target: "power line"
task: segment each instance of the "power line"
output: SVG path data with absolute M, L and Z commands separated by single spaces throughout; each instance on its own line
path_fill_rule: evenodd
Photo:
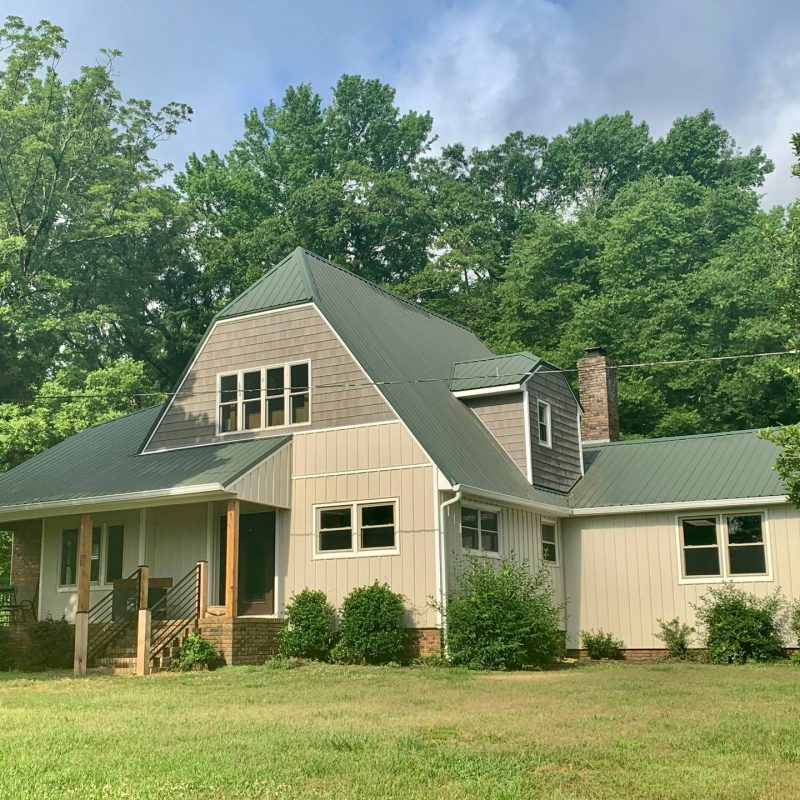
M 717 363 L 738 360 L 796 355 L 800 354 L 798 348 L 789 350 L 718 356 L 701 357 L 620 364 L 601 364 L 579 368 L 545 368 L 537 370 L 536 374 L 563 373 L 572 373 L 609 370 L 617 372 L 621 370 L 645 368 L 657 368 L 706 363 Z M 431 383 L 449 382 L 457 380 L 519 379 L 521 373 L 496 373 L 484 375 L 471 375 L 456 379 L 451 375 L 440 377 L 371 381 L 373 380 L 333 382 L 314 384 L 304 388 L 311 390 L 348 389 L 402 385 L 415 385 Z M 192 396 L 217 395 L 219 390 L 209 391 L 144 392 L 132 393 L 107 391 L 103 392 L 79 392 L 41 396 L 31 400 L 9 400 L 4 402 L 19 405 L 29 405 L 56 400 L 70 400 L 100 398 L 106 398 L 118 394 L 122 397 L 134 399 Z M 252 401 L 266 396 L 266 389 L 250 390 L 238 389 L 227 391 L 241 396 L 257 390 L 260 398 L 251 397 Z M 278 398 L 283 395 L 274 395 Z

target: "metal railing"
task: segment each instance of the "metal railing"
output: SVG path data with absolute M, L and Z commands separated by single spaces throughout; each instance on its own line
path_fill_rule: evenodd
M 178 637 L 200 617 L 201 565 L 198 563 L 173 587 L 167 590 L 163 597 L 151 607 L 151 635 L 150 660 L 158 657 Z
M 92 664 L 104 655 L 110 646 L 129 630 L 136 630 L 139 605 L 141 573 L 138 567 L 124 582 L 134 584 L 123 589 L 113 589 L 88 610 L 88 634 L 87 663 Z

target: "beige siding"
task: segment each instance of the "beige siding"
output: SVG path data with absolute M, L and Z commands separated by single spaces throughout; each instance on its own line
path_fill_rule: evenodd
M 253 468 L 226 489 L 235 493 L 241 500 L 281 508 L 289 508 L 291 500 L 291 444 L 288 444 Z
M 436 590 L 435 563 L 435 526 L 434 470 L 400 422 L 334 431 L 305 434 L 296 438 L 293 451 L 293 487 L 291 521 L 287 547 L 282 549 L 286 579 L 283 599 L 286 603 L 293 594 L 307 587 L 324 590 L 334 607 L 339 607 L 345 596 L 354 588 L 367 585 L 376 580 L 383 581 L 405 596 L 409 608 L 408 625 L 420 627 L 436 625 L 436 614 L 428 605 Z M 398 498 L 398 555 L 314 557 L 314 507 L 321 504 Z
M 563 373 L 549 371 L 534 374 L 528 383 L 530 424 L 532 452 L 533 484 L 557 491 L 568 491 L 581 476 L 581 462 L 578 425 L 578 404 Z M 538 411 L 537 400 L 549 403 L 551 408 L 552 448 L 539 444 L 538 429 Z
M 461 544 L 460 521 L 460 505 L 475 506 L 499 511 L 499 538 L 500 554 L 505 557 L 512 554 L 520 561 L 527 561 L 532 572 L 538 570 L 542 563 L 541 556 L 541 521 L 555 522 L 558 533 L 558 565 L 547 565 L 551 575 L 554 602 L 560 605 L 565 604 L 565 594 L 563 536 L 560 528 L 562 523 L 526 510 L 504 506 L 491 505 L 481 500 L 464 497 L 461 504 L 456 504 L 447 508 L 444 524 L 445 528 L 445 554 L 448 570 L 448 587 L 452 588 L 455 584 L 458 565 L 463 562 L 464 554 Z
M 315 307 L 307 306 L 219 322 L 203 347 L 182 386 L 179 395 L 161 422 L 148 448 L 152 450 L 263 435 L 356 424 L 391 419 L 395 416 L 376 388 L 366 384 L 367 378 L 336 337 Z M 274 428 L 260 432 L 217 436 L 217 376 L 222 373 L 285 363 L 305 359 L 311 359 L 311 425 Z
M 580 631 L 602 628 L 621 638 L 629 648 L 656 648 L 664 646 L 654 635 L 658 628 L 657 620 L 678 617 L 693 626 L 695 619 L 694 605 L 713 586 L 720 586 L 719 582 L 680 584 L 677 515 L 672 512 L 573 518 L 565 523 L 567 578 L 566 592 L 569 600 L 568 643 L 577 648 Z M 800 512 L 787 505 L 758 509 L 765 512 L 769 559 L 771 563 L 771 580 L 737 581 L 737 586 L 762 596 L 779 588 L 788 599 L 800 598 Z
M 511 457 L 527 478 L 527 457 L 523 399 L 522 392 L 517 393 L 480 398 L 471 398 L 464 401 L 473 411 Z

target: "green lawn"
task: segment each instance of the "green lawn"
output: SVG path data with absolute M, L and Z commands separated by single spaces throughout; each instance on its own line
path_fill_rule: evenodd
M 78 680 L 57 676 L 0 675 L 0 798 L 242 798 L 437 798 L 735 798 L 800 797 L 800 668 L 788 665 L 746 667 L 602 665 L 543 673 L 477 674 L 431 669 L 351 668 L 317 665 L 286 671 L 257 668 L 227 668 L 211 674 L 158 675 L 148 679 L 99 676 Z

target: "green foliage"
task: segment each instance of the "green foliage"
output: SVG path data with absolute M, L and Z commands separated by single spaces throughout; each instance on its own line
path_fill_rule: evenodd
M 664 642 L 669 653 L 670 658 L 677 660 L 686 660 L 689 656 L 689 652 L 691 636 L 695 633 L 695 629 L 680 620 L 676 617 L 669 621 L 657 620 L 659 627 L 659 632 L 655 634 L 656 638 Z
M 512 555 L 499 561 L 480 557 L 468 557 L 459 567 L 456 578 L 456 589 L 448 594 L 446 603 L 441 609 L 446 621 L 446 649 L 451 663 L 476 669 L 508 670 L 543 666 L 557 660 L 562 652 L 562 634 L 559 628 L 563 608 L 553 603 L 549 570 L 545 566 L 532 575 L 527 561 L 520 562 Z
M 200 633 L 192 632 L 186 638 L 180 649 L 178 657 L 172 663 L 172 668 L 177 671 L 213 670 L 224 665 L 225 661 L 223 656 L 210 641 L 206 640 Z
M 710 589 L 695 606 L 709 660 L 715 663 L 744 663 L 748 661 L 768 661 L 784 656 L 780 615 L 786 603 L 778 591 L 765 597 L 758 597 L 731 584 L 727 583 L 720 587 Z
M 11 556 L 13 536 L 13 532 L 0 530 L 0 585 L 9 585 L 11 572 Z
M 324 592 L 307 588 L 293 596 L 285 611 L 285 621 L 280 633 L 279 650 L 281 656 L 285 658 L 297 657 L 318 660 L 328 660 L 333 642 L 335 611 L 328 601 Z
M 788 629 L 794 641 L 795 646 L 800 647 L 800 599 L 796 599 L 790 606 L 789 611 Z
M 590 659 L 596 660 L 603 659 L 613 659 L 615 660 L 623 658 L 624 643 L 609 633 L 600 629 L 597 631 L 581 631 L 582 647 L 586 649 Z
M 0 670 L 40 671 L 50 669 L 64 669 L 72 667 L 74 656 L 74 627 L 63 618 L 54 620 L 48 616 L 43 620 L 6 627 L 0 626 Z
M 387 584 L 376 582 L 371 585 L 354 589 L 344 600 L 340 611 L 341 621 L 339 631 L 339 640 L 331 654 L 334 660 L 341 663 L 368 664 L 386 664 L 401 659 L 403 651 L 403 629 L 402 624 L 405 608 L 403 597 L 391 590 Z

